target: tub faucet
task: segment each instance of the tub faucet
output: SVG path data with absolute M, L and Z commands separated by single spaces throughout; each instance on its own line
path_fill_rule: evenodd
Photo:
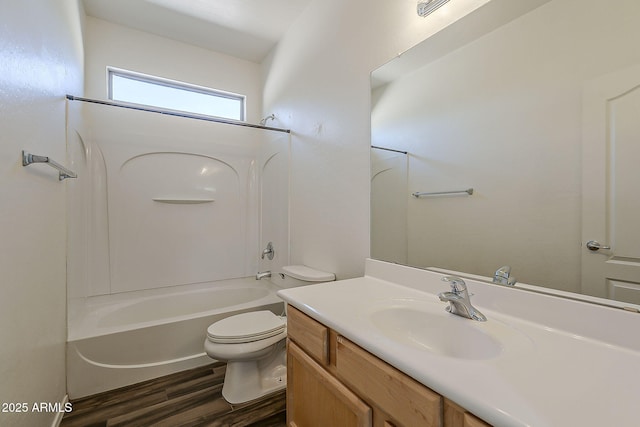
M 271 276 L 271 271 L 266 271 L 262 272 L 258 272 L 256 275 L 256 280 L 260 280 L 266 277 L 266 278 L 270 278 Z
M 511 266 L 503 266 L 496 271 L 493 279 L 493 283 L 501 284 L 503 285 L 514 286 L 516 282 L 515 278 L 510 276 L 511 270 Z
M 468 294 L 466 283 L 461 278 L 453 276 L 446 276 L 441 279 L 451 285 L 451 291 L 438 294 L 439 299 L 444 302 L 449 302 L 449 306 L 445 309 L 450 313 L 478 321 L 487 321 L 486 317 L 471 304 L 469 292 Z

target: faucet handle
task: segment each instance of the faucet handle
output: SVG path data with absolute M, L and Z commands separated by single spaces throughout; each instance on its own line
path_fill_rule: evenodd
M 268 242 L 266 249 L 263 250 L 261 255 L 261 259 L 265 259 L 265 254 L 269 260 L 273 260 L 274 256 L 274 250 L 272 242 Z
M 496 277 L 509 278 L 511 271 L 511 267 L 507 265 L 500 267 L 495 273 L 494 277 Z
M 449 283 L 453 292 L 456 293 L 462 292 L 466 290 L 466 284 L 462 278 L 455 276 L 444 276 L 441 280 Z
M 507 265 L 499 268 L 495 273 L 493 278 L 493 282 L 499 284 L 511 286 L 514 286 L 517 280 L 509 274 L 511 274 L 511 267 Z

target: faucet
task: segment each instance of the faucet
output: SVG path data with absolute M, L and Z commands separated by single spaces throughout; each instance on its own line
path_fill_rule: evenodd
M 274 250 L 272 242 L 268 242 L 266 249 L 263 250 L 261 255 L 261 259 L 264 259 L 266 255 L 268 259 L 271 260 L 274 258 Z
M 503 266 L 496 271 L 493 279 L 493 283 L 495 283 L 503 285 L 514 286 L 516 282 L 515 278 L 510 276 L 511 270 L 511 266 Z
M 265 271 L 263 272 L 258 272 L 256 275 L 256 280 L 262 280 L 260 279 L 267 277 L 265 278 L 270 278 L 271 276 L 271 271 Z
M 450 313 L 478 321 L 487 321 L 486 317 L 471 304 L 469 292 L 468 294 L 466 283 L 461 278 L 454 276 L 446 276 L 441 279 L 451 285 L 451 291 L 438 294 L 439 299 L 444 302 L 449 302 L 449 306 L 445 309 Z

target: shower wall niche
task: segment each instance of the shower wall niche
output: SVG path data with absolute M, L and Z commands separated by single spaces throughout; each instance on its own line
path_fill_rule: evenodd
M 273 241 L 279 256 L 273 262 L 282 264 L 288 260 L 288 187 L 289 135 L 286 133 L 68 100 L 68 158 L 80 177 L 68 186 L 69 216 L 68 298 L 76 298 L 214 281 L 254 275 L 259 267 L 262 241 Z

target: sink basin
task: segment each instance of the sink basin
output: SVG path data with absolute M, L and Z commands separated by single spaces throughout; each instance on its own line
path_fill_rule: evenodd
M 427 302 L 414 302 L 410 304 L 395 304 L 385 307 L 379 307 L 370 313 L 370 319 L 374 327 L 386 337 L 401 344 L 424 350 L 441 356 L 464 359 L 490 359 L 502 356 L 513 350 L 523 350 L 531 346 L 530 340 L 518 331 L 503 323 L 490 318 L 485 322 L 478 322 L 445 312 L 443 305 L 437 305 Z

